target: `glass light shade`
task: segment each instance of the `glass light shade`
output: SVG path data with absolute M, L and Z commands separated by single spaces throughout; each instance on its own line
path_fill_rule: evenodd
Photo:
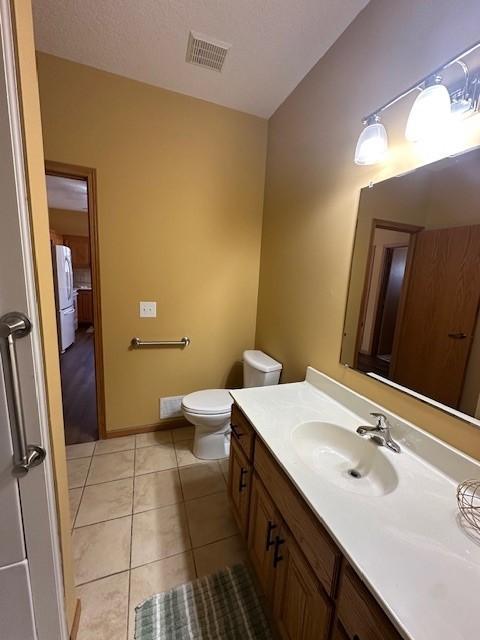
M 448 124 L 451 114 L 451 99 L 447 88 L 442 84 L 435 84 L 424 89 L 417 97 L 413 105 L 408 118 L 405 134 L 408 141 L 415 142 L 431 138 L 442 134 L 443 128 Z
M 388 150 L 388 142 L 387 133 L 384 125 L 378 122 L 374 122 L 365 127 L 360 136 L 357 143 L 355 153 L 355 163 L 359 165 L 373 165 L 383 160 Z

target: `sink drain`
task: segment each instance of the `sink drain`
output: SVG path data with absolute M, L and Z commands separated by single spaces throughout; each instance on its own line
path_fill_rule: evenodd
M 355 469 L 351 469 L 347 471 L 348 475 L 356 479 L 358 479 L 362 477 L 361 473 L 357 470 Z

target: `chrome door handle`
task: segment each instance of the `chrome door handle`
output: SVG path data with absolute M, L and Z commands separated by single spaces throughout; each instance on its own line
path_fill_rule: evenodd
M 14 453 L 14 463 L 16 471 L 27 473 L 31 468 L 40 464 L 44 461 L 46 454 L 45 450 L 40 446 L 27 444 L 27 438 L 22 401 L 20 379 L 16 351 L 16 340 L 28 336 L 31 331 L 31 322 L 22 312 L 12 312 L 0 317 L 0 339 L 2 339 L 2 360 L 5 382 Z
M 457 332 L 459 333 L 451 332 L 453 333 L 448 333 L 448 337 L 454 339 L 463 339 L 467 338 L 467 336 L 466 334 L 462 332 Z

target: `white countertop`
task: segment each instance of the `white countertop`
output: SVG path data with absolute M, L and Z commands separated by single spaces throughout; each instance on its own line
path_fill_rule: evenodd
M 309 368 L 305 382 L 267 387 L 235 390 L 230 392 L 260 436 L 357 572 L 363 578 L 403 637 L 412 640 L 474 640 L 480 637 L 480 538 L 474 539 L 463 527 L 456 504 L 456 485 L 462 480 L 473 477 L 480 480 L 480 464 L 399 417 L 313 369 Z M 392 435 L 403 449 L 399 455 L 382 448 L 397 473 L 398 483 L 394 490 L 383 496 L 364 495 L 343 489 L 325 480 L 303 463 L 291 443 L 292 432 L 299 424 L 313 420 L 334 423 L 353 431 L 361 424 L 374 424 L 368 412 L 376 410 L 386 414 L 392 426 Z

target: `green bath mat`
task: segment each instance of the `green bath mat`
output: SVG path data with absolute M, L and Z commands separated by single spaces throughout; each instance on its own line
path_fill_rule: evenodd
M 245 565 L 239 564 L 151 597 L 136 607 L 135 632 L 135 640 L 273 640 L 270 631 L 251 578 Z

